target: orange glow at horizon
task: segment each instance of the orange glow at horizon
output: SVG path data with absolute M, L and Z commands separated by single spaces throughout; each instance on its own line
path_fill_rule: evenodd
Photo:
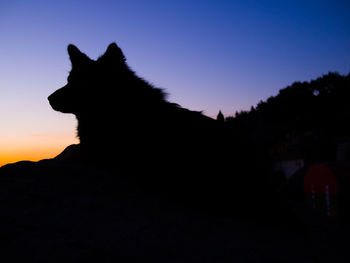
M 63 151 L 66 147 L 70 145 L 79 143 L 78 139 L 72 134 L 30 134 L 25 136 L 17 138 L 11 136 L 7 138 L 1 138 L 0 143 L 0 167 L 6 164 L 13 163 L 20 161 L 38 161 L 42 159 L 47 159 L 52 158 L 56 156 Z

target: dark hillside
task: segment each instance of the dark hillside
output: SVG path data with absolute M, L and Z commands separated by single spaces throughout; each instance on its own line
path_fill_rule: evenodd
M 52 160 L 44 160 L 36 163 L 22 162 L 0 168 L 0 208 L 1 256 L 4 262 L 135 262 L 143 261 L 152 262 L 308 262 L 348 262 L 338 234 L 332 233 L 321 227 L 297 228 L 289 224 L 271 224 L 260 219 L 261 215 L 253 216 L 236 211 L 235 216 L 215 216 L 201 213 L 197 210 L 187 209 L 165 199 L 159 198 L 117 177 L 106 170 Z M 235 204 L 226 209 L 236 210 Z

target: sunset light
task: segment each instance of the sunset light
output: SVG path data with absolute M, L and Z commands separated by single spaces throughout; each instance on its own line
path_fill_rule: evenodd
M 73 130 L 72 134 L 31 134 L 15 137 L 1 138 L 0 159 L 0 166 L 4 165 L 8 163 L 12 163 L 24 160 L 37 161 L 43 159 L 53 158 L 63 151 L 67 146 L 74 143 L 78 143 L 78 140 L 75 136 Z
M 206 115 L 215 118 L 220 109 L 225 116 L 234 116 L 236 111 L 247 110 L 296 81 L 309 81 L 331 71 L 346 75 L 350 69 L 349 5 L 344 1 L 299 1 L 97 1 L 48 1 L 5 1 L 0 2 L 1 61 L 0 66 L 0 165 L 23 160 L 36 160 L 53 157 L 70 144 L 79 142 L 75 137 L 76 121 L 73 115 L 56 112 L 48 105 L 47 97 L 65 84 L 71 67 L 67 52 L 67 45 L 75 44 L 92 59 L 97 59 L 105 50 L 108 44 L 115 42 L 121 47 L 127 59 L 128 64 L 138 75 L 166 92 L 169 100 L 191 110 L 201 111 Z
M 350 20 L 350 0 L 109 0 L 0 0 L 0 262 L 48 263 L 151 262 L 238 262 L 331 263 L 350 262 L 349 244 L 350 228 Z

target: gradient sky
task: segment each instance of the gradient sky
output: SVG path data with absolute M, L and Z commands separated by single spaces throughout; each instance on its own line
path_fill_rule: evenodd
M 216 116 L 220 108 L 226 116 L 232 115 L 238 110 L 246 110 L 295 81 L 309 81 L 331 71 L 347 74 L 350 70 L 350 2 L 345 0 L 319 1 L 298 0 L 292 1 L 219 1 L 164 0 L 126 1 L 76 1 L 72 0 L 50 1 L 32 1 L 0 0 L 0 166 L 6 163 L 22 160 L 35 160 L 54 157 L 68 145 L 77 141 L 75 134 L 76 121 L 73 115 L 59 113 L 52 110 L 47 101 L 47 96 L 65 84 L 70 67 L 66 46 L 72 42 L 93 59 L 102 54 L 109 43 L 115 42 L 122 48 L 129 64 L 139 75 L 170 94 L 168 99 L 192 110 L 202 110 L 207 116 Z

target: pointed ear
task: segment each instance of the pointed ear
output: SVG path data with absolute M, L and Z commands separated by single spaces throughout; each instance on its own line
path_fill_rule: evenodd
M 72 65 L 72 67 L 84 64 L 91 62 L 90 58 L 83 53 L 75 46 L 71 44 L 69 44 L 67 50 L 68 48 L 68 52 Z
M 104 55 L 101 56 L 99 60 L 105 61 L 122 62 L 124 63 L 126 59 L 122 51 L 117 45 L 116 43 L 111 43 L 108 47 Z

